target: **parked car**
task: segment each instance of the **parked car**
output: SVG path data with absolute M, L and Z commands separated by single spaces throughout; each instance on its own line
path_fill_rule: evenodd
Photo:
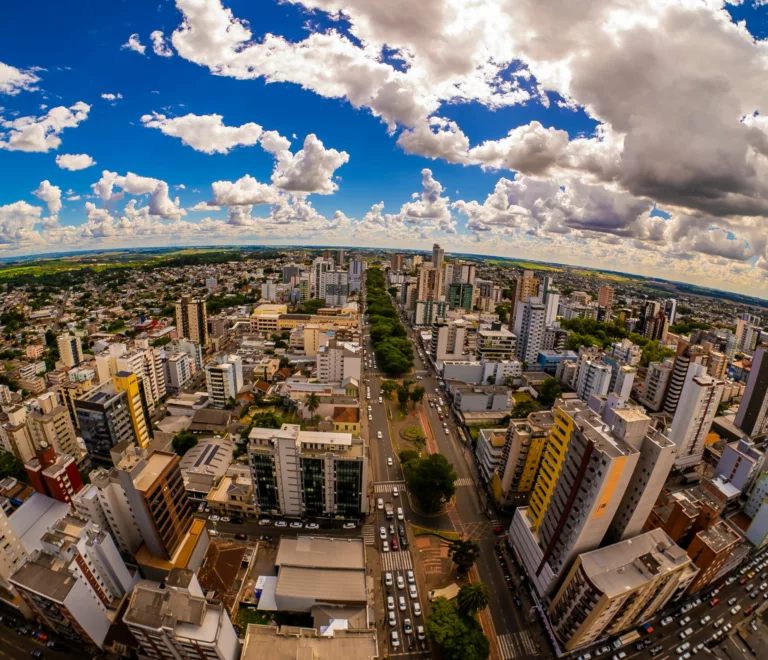
M 382 498 L 378 498 L 377 501 L 377 509 L 379 510 L 383 510 L 384 506 L 384 502 Z
M 209 517 L 209 520 L 213 522 L 217 522 L 220 521 L 220 517 L 219 516 L 214 514 Z
M 294 521 L 289 524 L 290 528 L 295 529 L 299 529 L 303 528 L 303 523 L 296 521 Z
M 272 521 L 269 519 L 268 519 L 264 518 L 266 519 L 261 519 L 258 521 L 258 525 L 263 526 L 268 526 L 270 525 Z
M 246 540 L 248 539 L 247 534 L 240 532 L 242 533 L 236 533 L 234 537 L 237 540 Z
M 347 522 L 349 523 L 344 523 L 343 528 L 348 530 L 351 529 L 355 529 L 357 525 L 353 522 Z
M 306 524 L 306 529 L 311 530 L 318 530 L 321 526 L 317 523 L 312 522 Z
M 228 523 L 231 521 L 230 517 L 226 516 L 222 516 L 220 519 L 221 522 Z
M 287 522 L 283 520 L 280 520 L 275 522 L 274 526 L 280 528 L 284 528 L 288 526 L 288 524 Z

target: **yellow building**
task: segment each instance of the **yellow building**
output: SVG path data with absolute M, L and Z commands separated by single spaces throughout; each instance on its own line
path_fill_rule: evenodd
M 580 400 L 561 400 L 555 402 L 554 413 L 554 423 L 550 430 L 543 448 L 543 456 L 533 489 L 528 509 L 528 516 L 535 532 L 539 529 L 553 493 L 568 447 L 574 428 L 574 417 L 577 412 L 585 410 L 587 406 Z
M 138 381 L 136 376 L 133 372 L 120 371 L 113 378 L 113 382 L 114 386 L 117 391 L 125 391 L 127 395 L 128 406 L 133 428 L 137 439 L 137 443 L 140 447 L 145 448 L 149 445 L 151 439 L 139 389 Z
M 334 432 L 341 433 L 341 432 L 350 433 L 354 436 L 359 436 L 360 432 L 360 413 L 359 408 L 353 407 L 338 407 L 334 409 L 333 418 Z
M 316 357 L 320 346 L 320 340 L 321 330 L 319 324 L 308 324 L 304 326 L 304 352 L 309 357 Z

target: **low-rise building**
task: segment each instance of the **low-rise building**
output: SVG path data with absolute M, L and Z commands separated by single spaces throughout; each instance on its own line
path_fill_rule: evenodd
M 492 385 L 482 386 L 470 386 L 462 384 L 457 384 L 450 387 L 454 397 L 453 406 L 456 410 L 463 412 L 496 411 L 510 411 L 513 406 L 512 392 L 508 387 Z

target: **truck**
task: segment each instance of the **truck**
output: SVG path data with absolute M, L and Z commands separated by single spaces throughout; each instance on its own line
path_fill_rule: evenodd
M 429 597 L 430 603 L 441 597 L 445 598 L 449 600 L 457 596 L 459 592 L 459 586 L 455 583 L 453 583 L 442 589 L 435 589 L 429 591 Z
M 386 502 L 384 506 L 385 508 L 385 514 L 387 519 L 392 519 L 394 515 L 393 505 L 389 502 Z

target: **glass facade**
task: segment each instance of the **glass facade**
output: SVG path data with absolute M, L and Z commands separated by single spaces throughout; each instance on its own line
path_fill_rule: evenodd
M 324 471 L 323 460 L 318 458 L 301 458 L 301 468 L 302 496 L 304 513 L 309 516 L 322 516 L 325 512 L 325 502 Z
M 276 477 L 275 472 L 275 460 L 273 455 L 266 453 L 255 452 L 251 454 L 251 464 L 256 500 L 263 511 L 278 510 L 279 506 Z
M 362 491 L 363 479 L 363 465 L 361 461 L 337 460 L 335 464 L 335 481 L 336 485 L 335 500 L 335 512 L 336 516 L 357 517 L 361 515 L 361 502 L 364 495 Z

